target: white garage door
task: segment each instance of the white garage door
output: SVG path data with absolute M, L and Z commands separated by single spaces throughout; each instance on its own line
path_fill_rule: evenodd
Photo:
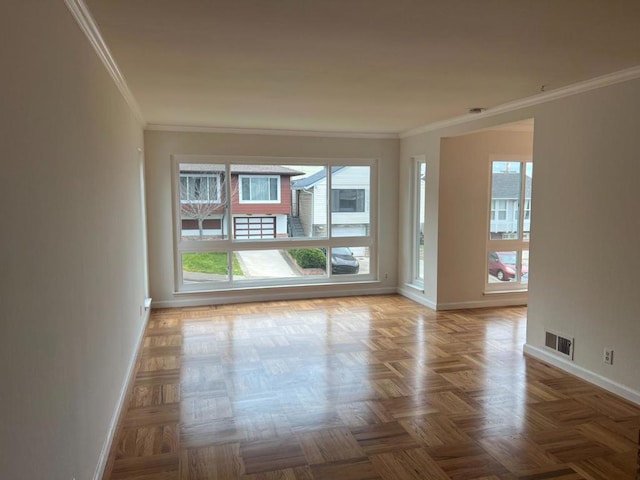
M 275 217 L 236 217 L 234 220 L 234 238 L 239 239 L 253 239 L 276 238 L 276 230 Z

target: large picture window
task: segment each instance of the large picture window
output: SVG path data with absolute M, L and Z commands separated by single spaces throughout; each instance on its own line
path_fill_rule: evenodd
M 526 289 L 528 281 L 530 227 L 531 217 L 531 190 L 533 175 L 533 164 L 527 161 L 492 161 L 491 168 L 490 214 L 487 250 L 487 290 L 501 290 Z
M 339 161 L 298 160 L 300 165 L 289 165 L 258 158 L 228 157 L 174 156 L 175 269 L 176 291 L 196 291 L 284 285 L 316 284 L 375 279 L 376 247 L 372 230 L 375 225 L 375 161 L 360 160 L 354 163 Z

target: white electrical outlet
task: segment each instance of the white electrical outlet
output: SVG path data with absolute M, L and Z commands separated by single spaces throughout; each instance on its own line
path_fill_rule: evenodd
M 613 363 L 613 357 L 614 353 L 613 349 L 607 348 L 605 348 L 604 351 L 603 357 L 603 361 L 605 364 L 612 365 Z

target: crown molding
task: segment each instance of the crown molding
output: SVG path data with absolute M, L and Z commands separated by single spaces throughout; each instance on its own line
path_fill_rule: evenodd
M 405 138 L 477 120 L 529 107 L 592 90 L 599 88 L 640 78 L 640 65 L 634 67 L 612 73 L 532 96 L 510 102 L 491 108 L 479 114 L 468 114 L 429 124 L 399 133 L 399 138 Z
M 181 132 L 204 133 L 241 134 L 288 136 L 328 137 L 344 138 L 367 139 L 399 139 L 398 133 L 371 133 L 349 132 L 316 131 L 298 130 L 272 129 L 236 128 L 181 125 L 147 124 L 144 130 L 151 131 L 162 131 Z
M 146 123 L 140 109 L 107 45 L 103 38 L 97 25 L 84 1 L 85 0 L 65 0 L 65 4 L 84 33 L 114 81 L 139 123 L 144 127 Z
M 499 105 L 479 114 L 468 114 L 432 123 L 397 133 L 370 133 L 266 129 L 152 124 L 147 124 L 138 105 L 102 36 L 84 0 L 64 0 L 67 7 L 103 63 L 140 124 L 147 130 L 156 131 L 245 134 L 348 138 L 373 139 L 392 139 L 405 138 L 453 126 L 537 105 L 599 88 L 640 78 L 640 65 L 528 97 Z

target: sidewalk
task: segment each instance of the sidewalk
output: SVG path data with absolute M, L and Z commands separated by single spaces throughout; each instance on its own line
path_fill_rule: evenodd
M 291 267 L 289 263 L 278 250 L 246 250 L 236 252 L 238 260 L 246 278 L 254 279 L 263 278 L 278 278 L 297 277 L 301 274 Z

